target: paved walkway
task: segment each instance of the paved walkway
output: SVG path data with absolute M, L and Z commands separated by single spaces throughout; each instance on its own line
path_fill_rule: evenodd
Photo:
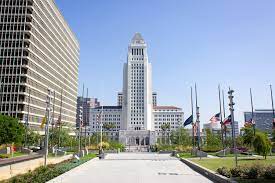
M 94 159 L 58 177 L 49 183 L 84 183 L 88 182 L 113 183 L 169 183 L 190 183 L 207 183 L 211 181 L 199 174 L 195 172 L 177 159 L 171 157 L 167 154 L 143 153 L 122 153 L 118 154 L 108 154 L 105 160 Z

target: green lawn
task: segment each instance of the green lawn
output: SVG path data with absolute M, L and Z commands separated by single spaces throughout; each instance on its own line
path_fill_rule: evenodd
M 191 153 L 180 153 L 179 156 L 181 158 L 195 158 L 195 156 L 192 156 Z
M 231 168 L 235 166 L 235 162 L 233 157 L 227 157 L 225 158 L 211 159 L 207 159 L 203 158 L 202 160 L 196 159 L 189 159 L 192 161 L 198 164 L 211 170 L 215 171 L 220 167 L 224 167 Z M 238 165 L 252 165 L 256 163 L 257 163 L 268 166 L 269 165 L 275 165 L 275 159 L 274 155 L 273 157 L 268 156 L 266 160 L 262 159 L 259 160 L 251 158 L 249 159 L 246 158 L 246 159 L 240 157 L 238 160 Z
M 27 154 L 20 152 L 14 152 L 13 157 L 18 157 L 22 156 L 27 155 Z

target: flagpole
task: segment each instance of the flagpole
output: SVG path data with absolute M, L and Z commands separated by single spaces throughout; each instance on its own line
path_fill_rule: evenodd
M 192 144 L 194 149 L 195 144 L 194 135 L 194 122 L 193 118 L 194 120 L 193 113 L 193 89 L 191 85 L 191 105 L 192 119 Z
M 250 87 L 250 94 L 251 108 L 251 116 L 252 114 L 251 118 L 251 122 L 253 126 L 253 133 L 255 137 L 255 130 L 254 115 L 254 110 L 253 99 L 252 90 Z
M 197 130 L 198 144 L 198 150 L 200 150 L 200 123 L 199 114 L 199 110 L 197 98 L 197 86 L 195 82 L 195 95 L 196 109 L 196 116 Z
M 103 110 L 103 104 L 102 107 L 101 117 L 100 126 L 100 135 L 101 133 L 100 142 L 100 154 L 104 153 L 102 152 L 102 148 L 103 134 L 102 128 L 103 126 L 103 115 L 104 117 Z
M 85 124 L 85 136 L 84 134 L 85 140 L 85 148 L 87 144 L 87 139 L 86 141 L 87 135 L 86 136 L 87 130 L 87 126 L 88 112 L 89 108 L 88 107 L 88 89 L 87 87 L 86 96 L 86 109 Z
M 54 90 L 54 95 L 53 108 L 52 121 L 52 125 L 51 123 L 52 127 L 52 134 L 53 132 L 54 125 L 55 119 L 54 121 L 55 113 L 55 92 Z
M 28 139 L 28 131 L 29 127 L 28 129 L 29 125 L 29 121 L 30 109 L 30 90 L 31 90 L 29 87 L 28 96 L 28 110 L 27 119 L 25 125 L 26 132 L 25 133 L 25 148 L 27 146 L 28 142 L 27 143 Z
M 62 112 L 63 98 L 63 87 L 61 90 L 61 96 L 60 107 L 59 122 L 59 127 L 58 132 L 59 130 L 58 135 L 58 150 L 60 148 L 61 138 L 61 134 L 60 136 L 61 130 L 61 124 L 62 116 L 61 118 Z
M 226 117 L 225 103 L 225 101 L 224 90 L 222 90 L 223 104 L 223 116 L 225 120 Z M 227 128 L 225 124 L 224 125 L 224 138 L 226 141 L 227 135 L 226 137 L 227 133 Z
M 220 115 L 220 119 L 221 129 L 221 137 L 223 138 L 221 138 L 223 146 L 223 149 L 225 149 L 224 143 L 223 132 L 223 124 L 222 109 L 221 98 L 221 94 L 220 85 L 218 85 L 219 100 Z
M 83 113 L 84 99 L 84 85 L 83 83 L 82 97 L 82 105 L 81 103 L 82 107 L 82 120 L 80 122 L 80 137 L 79 135 L 80 143 L 80 151 L 82 148 L 82 132 L 83 118 Z
M 275 111 L 274 106 L 273 93 L 272 86 L 270 83 L 270 92 L 271 96 L 272 110 L 272 115 L 273 113 L 272 119 L 273 125 L 273 129 L 275 129 Z

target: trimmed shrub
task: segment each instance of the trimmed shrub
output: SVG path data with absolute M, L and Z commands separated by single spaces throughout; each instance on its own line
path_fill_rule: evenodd
M 266 179 L 271 179 L 275 180 L 275 166 L 271 167 L 273 166 L 270 166 L 266 168 L 263 174 L 263 177 Z
M 225 167 L 221 167 L 223 168 L 218 168 L 217 171 L 217 173 L 223 176 L 230 178 L 231 176 L 230 171 Z
M 38 168 L 33 171 L 28 172 L 28 173 L 16 176 L 8 180 L 3 181 L 3 183 L 34 183 L 32 182 L 39 183 L 44 183 L 68 171 L 82 164 L 95 157 L 95 155 L 94 154 L 90 154 L 82 158 L 78 161 L 72 160 L 67 160 L 61 163 L 53 165 L 43 166 L 42 166 Z
M 239 166 L 236 167 L 231 169 L 230 168 L 230 172 L 232 176 L 233 177 L 241 177 L 243 173 L 243 168 Z
M 261 175 L 263 172 L 264 167 L 258 164 L 254 164 L 256 165 L 252 165 L 251 167 L 247 167 L 243 168 L 243 178 L 250 179 L 256 179 L 261 176 Z

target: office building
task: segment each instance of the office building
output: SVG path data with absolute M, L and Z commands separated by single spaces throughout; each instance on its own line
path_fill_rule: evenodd
M 75 127 L 76 115 L 76 104 L 78 84 L 79 50 L 79 43 L 76 37 L 72 31 L 53 0 L 1 0 L 0 3 L 0 67 L 0 113 L 18 118 L 21 122 L 26 123 L 31 127 L 35 129 L 39 129 L 40 124 L 46 112 L 46 101 L 49 87 L 54 90 L 54 96 L 53 100 L 54 106 L 53 117 L 55 123 L 59 117 L 63 125 L 69 127 Z

